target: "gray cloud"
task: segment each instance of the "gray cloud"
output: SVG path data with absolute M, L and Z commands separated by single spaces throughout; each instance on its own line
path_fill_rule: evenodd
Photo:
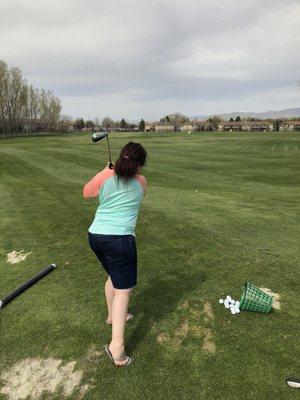
M 126 117 L 132 119 L 143 117 L 150 119 L 159 118 L 162 114 L 180 111 L 193 115 L 224 112 L 238 110 L 260 110 L 291 107 L 299 105 L 300 93 L 292 89 L 300 76 L 300 29 L 299 25 L 300 5 L 299 0 L 228 0 L 224 3 L 217 0 L 129 0 L 125 2 L 113 0 L 72 0 L 45 2 L 10 0 L 2 0 L 0 4 L 0 39 L 1 57 L 11 65 L 19 66 L 28 80 L 37 86 L 52 89 L 62 100 L 64 111 L 73 115 Z

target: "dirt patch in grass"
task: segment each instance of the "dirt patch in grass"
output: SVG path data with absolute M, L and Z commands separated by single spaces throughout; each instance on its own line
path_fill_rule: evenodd
M 15 251 L 15 250 L 7 254 L 7 263 L 14 264 L 20 263 L 20 262 L 25 260 L 32 252 L 24 253 L 24 250 L 19 251 Z
M 177 336 L 183 338 L 187 336 L 189 328 L 189 324 L 187 319 L 185 319 L 178 328 L 175 332 L 175 336 Z
M 162 332 L 157 336 L 157 341 L 160 343 L 169 341 L 169 336 L 166 334 Z
M 211 305 L 211 303 L 207 302 L 204 305 L 204 312 L 206 316 L 208 319 L 209 320 L 214 321 L 214 315 Z
M 95 346 L 92 346 L 89 350 L 86 357 L 87 361 L 91 363 L 96 363 L 99 359 L 101 355 L 102 353 L 103 355 L 103 351 L 101 351 L 97 350 Z
M 9 400 L 16 400 L 27 399 L 28 395 L 32 399 L 40 399 L 43 393 L 46 392 L 53 394 L 60 386 L 62 389 L 63 396 L 70 396 L 74 390 L 80 383 L 83 374 L 80 370 L 73 371 L 77 362 L 74 361 L 62 366 L 62 360 L 50 358 L 48 359 L 28 358 L 23 360 L 22 360 L 3 373 L 2 373 L 0 377 L 4 385 L 1 390 L 1 394 L 7 395 Z
M 189 328 L 189 324 L 187 319 L 185 319 L 181 324 L 175 331 L 174 336 L 172 340 L 172 345 L 175 347 L 177 347 L 181 345 L 182 341 L 188 334 Z
M 195 326 L 191 327 L 191 331 L 195 337 L 201 338 L 203 339 L 202 348 L 205 351 L 211 354 L 215 354 L 216 350 L 216 347 L 214 342 L 213 341 L 213 335 L 211 329 L 205 327 L 193 325 Z
M 280 304 L 281 296 L 277 293 L 271 291 L 270 289 L 266 288 L 259 288 L 263 291 L 269 295 L 273 298 L 273 303 L 272 305 L 274 309 L 279 310 L 280 308 Z
M 205 334 L 203 343 L 202 348 L 203 350 L 208 352 L 212 354 L 214 354 L 216 351 L 216 347 L 214 342 L 213 341 L 213 337 L 212 333 L 210 329 L 205 329 Z
M 181 345 L 183 339 L 188 335 L 189 329 L 189 323 L 187 319 L 184 319 L 180 325 L 175 331 L 173 336 L 171 337 L 167 334 L 163 332 L 159 333 L 157 337 L 158 344 L 159 343 L 167 342 L 170 344 L 174 347 L 177 347 Z
M 80 400 L 84 399 L 85 395 L 87 392 L 87 391 L 91 389 L 91 386 L 89 384 L 85 384 L 80 388 L 78 396 L 77 395 L 76 400 Z
M 164 343 L 173 347 L 180 347 L 183 340 L 187 337 L 193 337 L 199 339 L 201 343 L 202 350 L 211 354 L 215 354 L 216 350 L 215 344 L 213 340 L 213 335 L 211 325 L 215 318 L 210 302 L 200 302 L 200 304 L 186 300 L 177 308 L 180 310 L 184 310 L 187 317 L 183 319 L 178 327 L 173 334 L 168 334 L 164 332 L 160 332 L 157 337 L 157 342 L 162 344 Z

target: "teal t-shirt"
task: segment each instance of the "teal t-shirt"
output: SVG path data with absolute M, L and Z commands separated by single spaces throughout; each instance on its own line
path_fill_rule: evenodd
M 89 233 L 112 235 L 135 235 L 135 229 L 140 205 L 144 195 L 144 189 L 140 179 L 145 177 L 138 176 L 138 178 L 134 178 L 125 183 L 114 175 L 107 178 L 102 184 L 99 190 L 99 201 L 100 203 L 96 211 L 94 220 L 89 229 Z

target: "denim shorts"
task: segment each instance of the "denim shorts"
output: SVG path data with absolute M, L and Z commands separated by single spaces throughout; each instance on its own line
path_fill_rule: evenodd
M 114 288 L 119 289 L 128 289 L 134 287 L 137 282 L 137 256 L 135 238 L 133 235 L 112 235 L 96 234 L 88 232 L 88 241 L 91 248 L 111 279 Z

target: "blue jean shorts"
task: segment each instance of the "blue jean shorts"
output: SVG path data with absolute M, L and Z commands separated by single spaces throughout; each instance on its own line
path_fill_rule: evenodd
M 88 243 L 107 273 L 110 277 L 114 288 L 119 289 L 126 289 L 133 288 L 137 282 L 137 255 L 135 237 L 132 235 L 110 235 L 96 234 L 88 232 Z

